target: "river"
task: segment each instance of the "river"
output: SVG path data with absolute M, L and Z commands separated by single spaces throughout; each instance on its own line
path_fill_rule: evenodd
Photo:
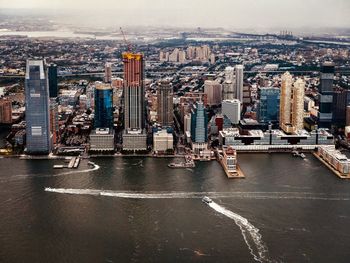
M 195 169 L 171 169 L 166 166 L 172 159 L 136 158 L 94 158 L 95 167 L 90 167 L 85 159 L 77 170 L 53 170 L 53 164 L 62 164 L 63 160 L 36 160 L 0 159 L 0 262 L 292 262 L 327 262 L 348 263 L 350 256 L 350 181 L 340 180 L 311 155 L 304 160 L 293 157 L 289 154 L 239 154 L 238 159 L 246 179 L 228 180 L 218 162 L 198 162 Z M 202 196 L 208 196 L 214 201 L 208 205 L 201 201 Z

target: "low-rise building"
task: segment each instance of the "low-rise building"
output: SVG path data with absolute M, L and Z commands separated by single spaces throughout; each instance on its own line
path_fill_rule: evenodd
M 97 129 L 92 131 L 90 135 L 90 151 L 114 151 L 114 132 L 112 129 L 106 128 L 99 128 Z
M 156 152 L 165 152 L 168 150 L 173 150 L 173 134 L 169 133 L 165 130 L 160 130 L 162 131 L 155 132 L 153 135 L 153 150 Z

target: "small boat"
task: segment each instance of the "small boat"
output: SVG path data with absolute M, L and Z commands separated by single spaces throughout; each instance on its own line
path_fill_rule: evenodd
M 300 153 L 299 157 L 300 156 L 302 159 L 306 159 L 304 158 L 306 157 L 304 153 Z
M 209 197 L 205 196 L 202 198 L 202 202 L 207 203 L 205 204 L 209 204 L 213 202 Z
M 64 167 L 64 165 L 54 165 L 53 168 L 56 169 L 63 169 Z

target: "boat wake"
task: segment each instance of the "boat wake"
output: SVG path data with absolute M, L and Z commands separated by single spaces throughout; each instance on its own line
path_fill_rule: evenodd
M 120 198 L 139 199 L 201 199 L 204 195 L 213 198 L 224 198 L 247 199 L 269 199 L 284 200 L 282 199 L 291 200 L 295 199 L 298 200 L 310 200 L 333 201 L 350 201 L 350 196 L 348 195 L 335 194 L 333 195 L 322 193 L 294 192 L 168 192 L 152 192 L 118 191 L 91 189 L 78 189 L 56 188 L 45 188 L 45 191 L 66 194 L 96 195 Z M 68 173 L 59 174 L 59 175 L 68 174 Z M 93 171 L 91 169 L 85 171 Z M 98 167 L 94 168 L 98 170 Z
M 92 162 L 91 163 L 91 164 L 93 167 L 89 169 L 79 170 L 75 169 L 71 169 L 71 171 L 54 174 L 39 175 L 35 174 L 19 175 L 15 175 L 8 177 L 4 180 L 0 180 L 0 182 L 8 182 L 13 180 L 17 180 L 29 178 L 33 178 L 52 177 L 56 177 L 73 174 L 87 173 L 90 172 L 100 169 L 100 166 Z
M 262 237 L 258 229 L 254 226 L 245 218 L 240 215 L 233 212 L 225 208 L 214 202 L 207 204 L 217 212 L 222 214 L 229 218 L 234 220 L 235 224 L 239 227 L 243 236 L 244 240 L 247 245 L 250 252 L 256 261 L 261 262 L 273 262 L 269 258 L 268 253 L 268 249 L 264 242 L 263 243 Z

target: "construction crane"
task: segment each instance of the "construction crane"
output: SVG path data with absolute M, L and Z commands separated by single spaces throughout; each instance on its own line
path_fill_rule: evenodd
M 131 52 L 132 47 L 130 42 L 127 41 L 126 36 L 121 26 L 120 29 L 120 30 L 123 36 L 124 42 L 127 46 L 128 48 L 128 52 Z

